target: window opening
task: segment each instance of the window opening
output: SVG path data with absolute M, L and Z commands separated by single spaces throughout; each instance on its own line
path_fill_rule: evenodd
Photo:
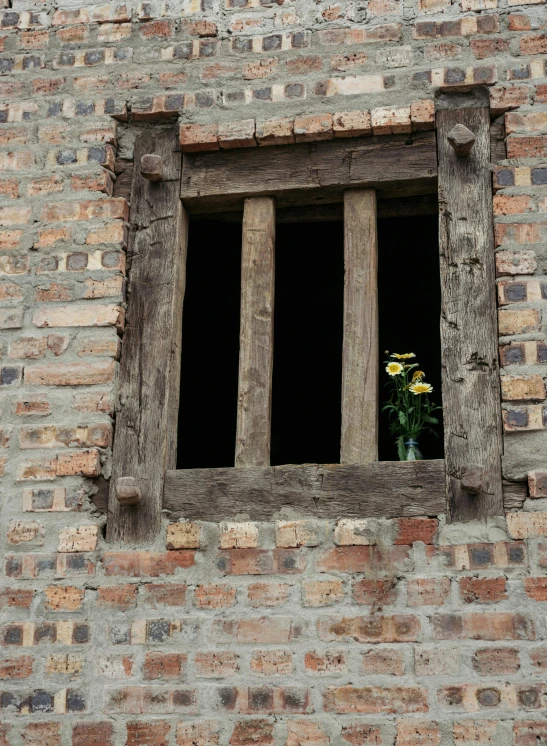
M 241 254 L 242 224 L 208 219 L 190 222 L 183 316 L 181 382 L 178 428 L 178 450 L 177 469 L 234 466 L 235 440 L 237 408 Z
M 434 391 L 430 398 L 441 405 L 441 361 L 440 322 L 441 297 L 439 259 L 438 215 L 424 215 L 420 216 L 378 219 L 378 284 L 380 361 L 385 359 L 384 351 L 397 352 L 414 352 L 422 370 L 426 372 L 428 382 L 432 384 Z M 441 418 L 439 425 L 434 427 L 439 437 L 424 433 L 420 437 L 420 448 L 426 459 L 444 458 L 442 413 L 436 412 Z M 379 432 L 379 460 L 397 460 L 397 451 L 386 415 L 381 413 Z M 381 361 L 379 393 L 381 405 L 388 396 L 388 389 L 383 387 L 388 377 Z
M 343 241 L 343 222 L 279 223 L 276 228 L 276 251 L 272 411 L 271 464 L 340 463 L 341 399 L 344 270 Z

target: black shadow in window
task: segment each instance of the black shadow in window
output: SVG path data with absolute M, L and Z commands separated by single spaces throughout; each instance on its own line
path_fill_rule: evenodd
M 190 222 L 186 285 L 183 313 L 181 391 L 179 414 L 177 468 L 234 467 L 237 406 L 240 301 L 241 245 L 241 224 L 207 220 Z

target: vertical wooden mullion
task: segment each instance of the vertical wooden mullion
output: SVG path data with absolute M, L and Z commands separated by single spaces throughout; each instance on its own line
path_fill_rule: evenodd
M 437 101 L 437 131 L 440 228 L 441 319 L 443 409 L 448 510 L 450 519 L 464 521 L 503 514 L 501 459 L 502 449 L 493 227 L 490 161 L 490 121 L 488 92 L 484 89 L 468 93 L 443 94 Z M 457 155 L 447 137 L 456 124 L 462 124 L 474 133 L 476 139 L 469 155 Z M 473 484 L 469 484 L 468 474 L 473 475 Z
M 379 360 L 377 263 L 377 222 L 376 195 L 373 189 L 347 190 L 344 195 L 344 262 L 345 268 L 343 342 L 341 462 L 348 464 L 366 464 L 378 459 L 378 394 Z
M 273 197 L 254 197 L 245 199 L 243 221 L 241 290 L 240 344 L 237 421 L 235 467 L 270 466 L 271 408 L 273 357 L 273 328 L 275 264 L 275 201 Z
M 160 530 L 165 470 L 176 468 L 176 446 L 180 376 L 183 300 L 185 285 L 188 219 L 180 198 L 181 154 L 176 131 L 164 131 L 156 134 L 147 133 L 136 139 L 134 151 L 135 166 L 132 183 L 128 259 L 130 263 L 126 325 L 122 341 L 107 525 L 107 540 L 112 541 L 143 543 L 152 541 Z M 140 159 L 146 153 L 161 155 L 163 162 L 163 179 L 157 182 L 147 181 L 140 172 Z M 132 477 L 143 498 L 138 505 L 121 505 L 117 497 L 117 484 L 120 477 Z

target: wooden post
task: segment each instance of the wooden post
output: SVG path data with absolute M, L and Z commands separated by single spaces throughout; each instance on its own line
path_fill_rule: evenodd
M 135 141 L 135 163 L 140 164 L 143 154 L 158 154 L 163 162 L 163 180 L 155 182 L 148 181 L 137 166 L 133 171 L 128 258 L 129 267 L 127 320 L 122 342 L 107 528 L 107 540 L 147 544 L 153 540 L 160 528 L 165 471 L 176 467 L 176 440 L 179 396 L 183 298 L 184 294 L 188 222 L 186 212 L 179 197 L 180 191 L 181 157 L 177 136 L 174 131 L 143 135 Z M 133 496 L 140 495 L 140 501 L 124 501 L 129 483 Z
M 490 158 L 490 121 L 488 92 L 480 89 L 469 93 L 446 93 L 437 99 L 437 138 L 439 166 L 441 309 L 442 371 L 444 429 L 448 508 L 450 519 L 464 521 L 503 514 L 501 459 L 502 452 L 494 252 Z M 449 141 L 449 134 L 460 123 L 475 135 L 474 145 L 466 157 L 459 156 Z
M 344 259 L 345 267 L 342 387 L 342 411 L 341 464 L 367 464 L 378 459 L 378 390 L 379 366 L 377 264 L 377 240 L 376 195 L 373 189 L 358 189 L 344 192 Z
M 273 358 L 273 325 L 275 265 L 275 201 L 273 197 L 246 198 L 244 205 L 242 250 L 240 338 L 238 401 L 235 466 L 270 466 L 271 405 Z

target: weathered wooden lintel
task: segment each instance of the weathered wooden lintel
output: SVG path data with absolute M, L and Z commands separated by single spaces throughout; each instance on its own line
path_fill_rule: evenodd
M 341 140 L 281 146 L 184 154 L 181 195 L 187 209 L 192 213 L 241 210 L 245 196 L 275 195 L 278 209 L 303 204 L 310 205 L 326 204 L 342 200 L 344 191 L 349 188 L 374 187 L 379 196 L 401 197 L 435 192 L 437 171 L 436 140 L 434 132 Z

